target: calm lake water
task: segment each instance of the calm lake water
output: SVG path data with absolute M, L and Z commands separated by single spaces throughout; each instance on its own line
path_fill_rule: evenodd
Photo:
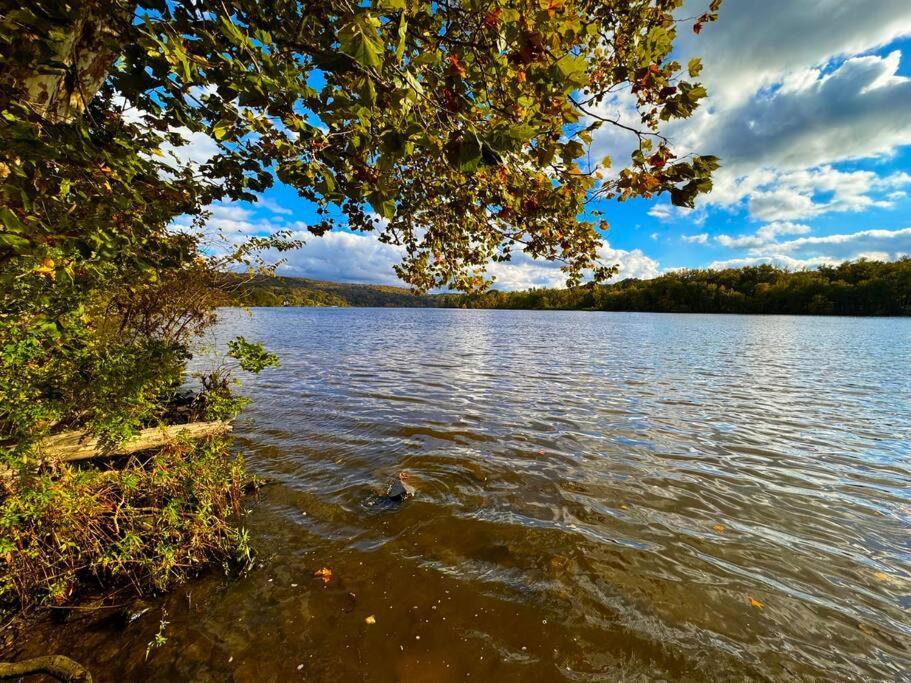
M 263 341 L 282 357 L 282 367 L 246 382 L 255 403 L 236 424 L 238 443 L 253 471 L 269 481 L 248 520 L 259 563 L 239 580 L 214 575 L 183 586 L 128 624 L 75 618 L 40 645 L 82 659 L 101 680 L 326 681 L 911 680 L 911 320 L 399 309 L 257 309 L 250 315 L 227 309 L 216 335 L 219 344 L 237 334 Z M 376 496 L 403 469 L 419 493 L 400 507 L 385 506 Z M 157 630 L 165 608 L 168 642 L 145 658 L 146 644 Z M 326 586 L 312 574 L 324 565 L 333 571 Z

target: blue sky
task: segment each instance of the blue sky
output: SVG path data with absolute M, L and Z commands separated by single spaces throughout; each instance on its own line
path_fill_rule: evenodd
M 685 30 L 678 43 L 679 58 L 702 57 L 710 98 L 691 120 L 674 123 L 667 131 L 679 151 L 719 155 L 723 165 L 716 177 L 716 190 L 701 199 L 694 211 L 677 211 L 664 198 L 651 201 L 606 202 L 601 206 L 611 224 L 601 256 L 621 266 L 621 277 L 653 277 L 670 269 L 772 263 L 800 268 L 858 258 L 896 259 L 911 252 L 911 0 L 726 0 L 719 21 L 696 36 Z M 303 233 L 313 211 L 289 188 L 279 185 L 267 192 L 260 204 L 222 204 L 214 206 L 211 224 L 230 234 L 245 235 L 285 228 L 301 231 L 308 245 L 288 256 L 281 274 L 354 282 L 396 283 L 392 265 L 399 256 L 394 248 L 377 242 L 374 236 L 339 231 L 318 239 Z M 533 262 L 521 254 L 514 263 L 493 266 L 498 286 L 505 289 L 562 285 L 562 275 L 553 264 Z M 593 159 L 609 154 L 618 160 L 629 153 L 633 141 L 623 131 L 603 130 L 593 144 Z M 196 137 L 175 152 L 184 159 L 203 160 L 214 151 L 213 142 Z M 601 113 L 631 117 L 630 103 L 621 95 L 601 106 Z M 691 0 L 683 13 L 691 16 L 707 2 Z

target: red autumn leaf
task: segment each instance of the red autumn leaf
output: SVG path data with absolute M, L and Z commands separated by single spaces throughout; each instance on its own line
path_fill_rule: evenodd
M 486 15 L 483 22 L 486 27 L 492 29 L 497 27 L 499 23 L 502 10 L 498 8 Z
M 465 67 L 461 62 L 458 56 L 454 54 L 448 56 L 447 60 L 450 64 L 452 68 L 460 77 L 464 77 L 466 75 L 466 71 Z

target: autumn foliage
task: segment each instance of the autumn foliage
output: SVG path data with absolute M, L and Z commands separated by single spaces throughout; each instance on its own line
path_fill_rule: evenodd
M 588 207 L 593 199 L 669 195 L 676 204 L 688 205 L 709 187 L 715 158 L 677 155 L 661 131 L 665 122 L 690 115 L 707 92 L 697 83 L 698 59 L 684 67 L 671 56 L 677 30 L 698 30 L 717 15 L 719 0 L 699 4 L 693 21 L 682 0 L 463 0 L 455 3 L 424 0 L 83 0 L 38 0 L 27 3 L 0 2 L 0 448 L 9 468 L 29 477 L 42 467 L 29 453 L 43 434 L 80 427 L 114 441 L 130 438 L 140 427 L 167 419 L 167 406 L 181 382 L 194 336 L 213 322 L 223 268 L 255 267 L 255 249 L 294 247 L 286 234 L 259 237 L 246 244 L 211 242 L 212 232 L 201 232 L 207 206 L 218 200 L 254 200 L 278 179 L 295 189 L 319 216 L 309 227 L 314 239 L 335 227 L 378 232 L 380 240 L 403 247 L 399 276 L 419 291 L 443 285 L 471 292 L 486 286 L 485 264 L 510 258 L 517 251 L 561 263 L 570 284 L 607 278 L 614 269 L 597 258 L 606 218 Z M 630 159 L 591 159 L 591 144 L 600 128 L 631 135 L 635 150 Z M 208 160 L 189 164 L 179 151 L 193 137 L 204 136 L 216 151 Z M 636 112 L 630 121 L 605 116 L 601 106 L 620 92 Z M 223 392 L 209 408 L 236 408 Z M 193 230 L 175 229 L 177 217 L 196 220 Z

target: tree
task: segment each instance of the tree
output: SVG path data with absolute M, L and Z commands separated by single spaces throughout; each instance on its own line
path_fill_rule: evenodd
M 578 219 L 592 193 L 624 198 L 670 192 L 675 203 L 690 204 L 697 193 L 709 189 L 713 158 L 677 160 L 659 130 L 661 122 L 690 115 L 705 93 L 670 56 L 683 0 L 653 0 L 632 5 L 625 0 L 477 0 L 439 3 L 426 0 L 378 0 L 368 4 L 339 0 L 142 0 L 43 0 L 5 11 L 1 31 L 6 42 L 1 101 L 12 134 L 39 141 L 40 156 L 16 146 L 9 150 L 12 189 L 66 199 L 76 190 L 70 173 L 47 174 L 27 165 L 28 159 L 67 156 L 84 168 L 102 134 L 109 157 L 95 160 L 95 191 L 109 203 L 143 171 L 157 190 L 150 207 L 171 214 L 197 212 L 203 203 L 221 197 L 249 200 L 279 177 L 317 205 L 325 218 L 310 230 L 319 235 L 341 219 L 355 230 L 380 230 L 384 240 L 405 245 L 408 253 L 399 275 L 421 290 L 439 284 L 471 289 L 487 261 L 508 256 L 518 243 L 532 256 L 564 260 L 570 281 L 576 282 L 587 268 L 597 268 L 598 224 Z M 604 125 L 625 126 L 641 143 L 626 169 L 599 185 L 592 168 L 579 168 L 594 130 Z M 195 175 L 185 172 L 158 183 L 165 161 L 134 157 L 129 151 L 155 152 L 165 140 L 180 145 L 180 129 L 211 134 L 221 151 Z M 4 220 L 10 234 L 63 233 L 8 192 L 11 210 Z M 592 108 L 617 89 L 627 89 L 639 110 L 639 121 L 624 122 L 597 116 Z M 124 105 L 142 111 L 141 123 L 126 115 Z M 714 19 L 718 1 L 695 24 Z M 697 76 L 700 62 L 692 60 L 687 72 Z

